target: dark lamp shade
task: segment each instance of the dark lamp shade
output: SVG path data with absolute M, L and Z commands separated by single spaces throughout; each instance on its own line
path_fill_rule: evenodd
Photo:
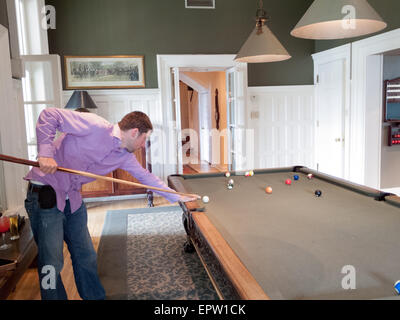
M 71 109 L 77 109 L 79 108 L 94 109 L 98 107 L 96 105 L 90 96 L 87 91 L 74 91 L 73 95 L 72 95 L 67 104 L 64 108 Z

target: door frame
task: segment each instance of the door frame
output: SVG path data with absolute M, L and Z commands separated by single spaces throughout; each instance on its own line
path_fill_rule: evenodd
M 222 54 L 212 55 L 208 54 L 204 55 L 199 55 L 157 55 L 158 82 L 160 90 L 160 102 L 163 107 L 163 128 L 169 128 L 174 118 L 174 108 L 172 104 L 172 98 L 171 94 L 172 86 L 170 74 L 172 68 L 209 68 L 213 71 L 213 68 L 224 68 L 228 69 L 237 65 L 234 60 L 237 55 L 227 54 Z M 167 139 L 162 151 L 164 161 L 163 170 L 163 176 L 165 179 L 168 175 L 178 173 L 182 166 L 182 163 L 171 164 L 170 162 L 174 160 L 178 151 L 176 143 L 172 143 Z M 180 123 L 176 123 L 175 129 L 180 129 Z M 247 75 L 247 63 L 245 66 Z M 247 89 L 247 82 L 245 86 Z
M 366 184 L 371 187 L 380 189 L 381 165 L 382 129 L 382 116 L 375 117 L 371 117 L 371 114 L 382 114 L 383 101 L 382 100 L 382 90 L 377 90 L 373 93 L 369 92 L 369 88 L 373 85 L 377 88 L 382 88 L 382 74 L 383 70 L 382 59 L 368 59 L 372 56 L 399 49 L 400 47 L 400 28 L 394 30 L 352 43 L 352 69 L 351 112 L 350 117 L 351 121 L 350 162 L 351 180 L 361 184 Z M 366 138 L 367 133 L 369 137 L 374 134 L 376 138 L 367 143 Z M 380 101 L 375 105 L 370 105 L 370 101 Z
M 207 102 L 207 107 L 211 105 L 211 92 L 210 88 L 206 88 L 185 74 L 184 75 L 185 68 L 179 68 L 180 80 L 185 84 L 191 87 L 198 92 L 198 125 L 199 129 L 198 136 L 198 159 L 200 164 L 203 158 L 202 154 L 207 153 L 207 159 L 211 159 L 211 147 L 206 150 L 203 149 L 203 141 L 201 132 L 201 128 L 202 118 L 204 110 L 202 112 L 202 106 L 201 101 L 204 101 L 204 98 Z M 195 69 L 196 68 L 191 68 L 190 72 L 204 72 L 204 70 L 199 68 Z M 209 146 L 211 142 L 211 137 L 208 137 L 209 140 L 207 144 Z M 181 154 L 183 152 L 180 150 L 177 151 Z M 178 149 L 180 149 L 180 145 L 178 145 Z M 211 123 L 211 117 L 210 119 Z

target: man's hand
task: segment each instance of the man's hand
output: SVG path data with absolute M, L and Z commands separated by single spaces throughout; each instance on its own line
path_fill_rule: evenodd
M 48 174 L 54 174 L 57 170 L 58 165 L 54 159 L 52 158 L 39 157 L 38 160 L 39 166 L 40 164 L 40 169 L 43 173 Z
M 196 197 L 182 196 L 181 195 L 179 201 L 182 202 L 188 202 L 198 200 Z

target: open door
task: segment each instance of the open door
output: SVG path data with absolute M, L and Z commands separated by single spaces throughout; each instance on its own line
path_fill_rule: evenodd
M 248 168 L 252 168 L 252 160 L 254 157 L 254 150 L 253 153 L 246 143 L 246 121 L 247 77 L 247 64 L 242 63 L 238 63 L 234 66 L 226 71 L 227 110 L 227 121 L 228 137 L 229 141 L 228 146 L 228 169 L 232 171 L 237 171 L 244 170 Z
M 25 76 L 22 81 L 23 91 L 23 102 L 25 109 L 25 115 L 28 149 L 28 155 L 30 160 L 36 160 L 37 156 L 36 123 L 41 111 L 47 108 L 52 107 L 62 108 L 62 91 L 61 68 L 60 57 L 57 55 L 25 55 L 20 57 L 23 60 L 25 68 Z
M 204 162 L 211 164 L 211 146 L 212 148 L 211 139 L 211 131 L 212 127 L 211 120 L 211 105 L 210 96 L 209 92 L 199 92 L 198 100 L 199 106 L 199 112 L 200 144 L 200 164 Z
M 176 127 L 172 128 L 174 133 L 172 136 L 172 138 L 177 140 L 170 142 L 176 145 L 177 154 L 176 155 L 176 173 L 181 174 L 183 173 L 183 166 L 182 143 L 182 139 L 181 116 L 180 92 L 179 80 L 180 82 L 179 68 L 171 68 L 171 96 L 172 100 L 171 103 L 173 107 L 172 118 L 175 126 Z

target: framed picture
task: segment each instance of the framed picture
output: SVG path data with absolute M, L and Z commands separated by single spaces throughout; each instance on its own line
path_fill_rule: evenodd
M 185 8 L 194 9 L 215 9 L 215 0 L 185 0 Z
M 116 88 L 132 88 L 145 87 L 144 70 L 144 56 L 135 56 L 126 55 L 122 56 L 64 56 L 66 89 L 93 89 Z

